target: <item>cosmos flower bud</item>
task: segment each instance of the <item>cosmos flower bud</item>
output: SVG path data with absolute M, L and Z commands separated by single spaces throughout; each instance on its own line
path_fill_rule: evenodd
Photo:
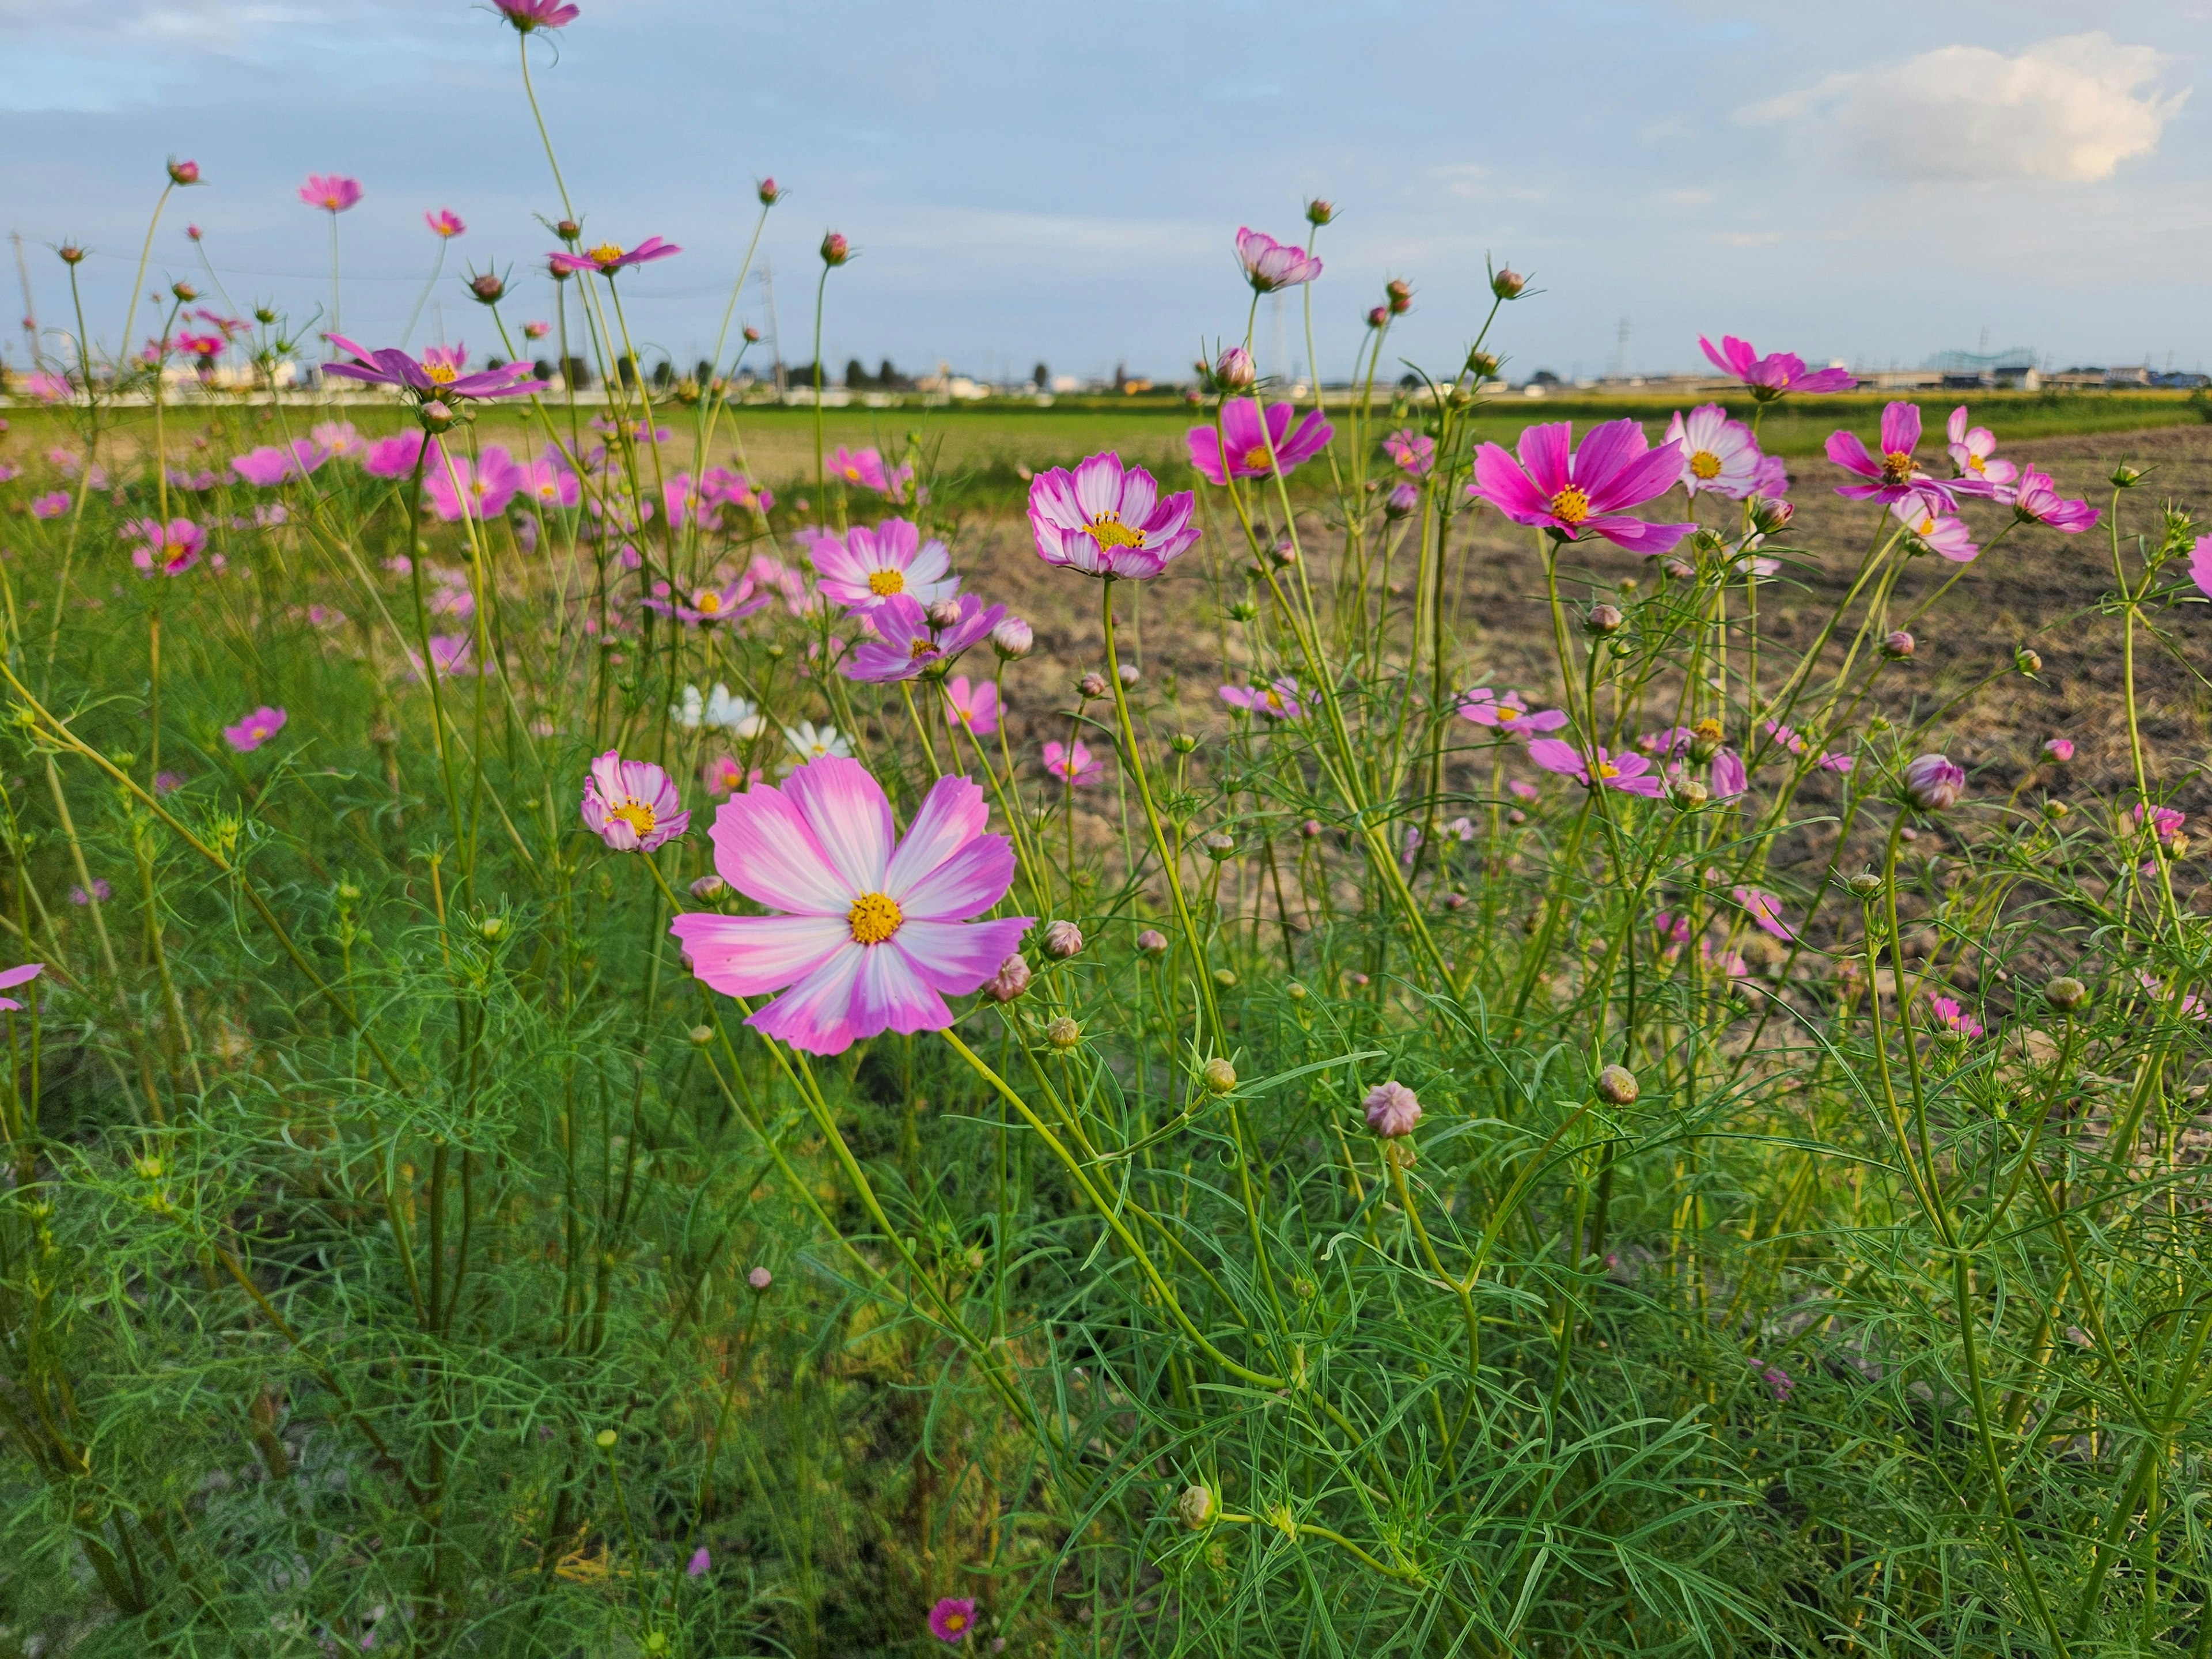
M 1218 1057 L 1207 1060 L 1200 1073 L 1207 1089 L 1216 1095 L 1227 1094 L 1236 1087 L 1238 1078 L 1234 1067 L 1227 1060 Z
M 565 219 L 557 222 L 554 228 L 556 237 L 565 243 L 573 243 L 580 239 L 581 228 L 580 224 L 573 220 Z
M 1633 1103 L 1640 1095 L 1640 1085 L 1634 1073 L 1620 1065 L 1608 1065 L 1599 1073 L 1595 1084 L 1595 1090 L 1600 1097 L 1609 1104 L 1624 1105 Z
M 1325 198 L 1313 198 L 1306 203 L 1305 214 L 1307 221 L 1316 227 L 1327 225 L 1332 222 L 1335 213 L 1333 204 Z
M 168 176 L 174 185 L 189 186 L 199 184 L 202 179 L 201 169 L 196 161 L 171 159 L 167 165 Z
M 744 325 L 741 331 L 743 337 L 748 344 L 759 343 L 763 337 L 757 328 L 749 324 Z
M 2041 750 L 2046 757 L 2054 762 L 2062 763 L 2072 761 L 2076 747 L 2071 739 L 2063 737 L 2055 737 L 2045 741 Z
M 772 176 L 767 176 L 757 181 L 757 195 L 762 205 L 765 207 L 774 205 L 785 192 Z
M 1055 1050 L 1065 1053 L 1073 1049 L 1079 1044 L 1082 1034 L 1080 1025 L 1073 1018 L 1063 1015 L 1054 1018 L 1048 1026 L 1046 1031 L 1047 1041 Z
M 198 300 L 199 296 L 198 290 L 188 283 L 180 280 L 173 283 L 171 290 L 174 298 L 181 303 L 189 304 Z
M 1410 517 L 1418 508 L 1419 497 L 1417 487 L 1409 482 L 1401 482 L 1394 486 L 1384 500 L 1382 510 L 1387 520 L 1399 520 Z
M 1224 861 L 1235 855 L 1236 843 L 1232 837 L 1223 832 L 1217 831 L 1209 834 L 1203 840 L 1202 846 L 1208 858 L 1217 862 Z
M 1135 942 L 1139 953 L 1149 958 L 1158 958 L 1167 951 L 1169 942 L 1164 934 L 1156 929 L 1148 928 L 1139 932 Z
M 687 1038 L 694 1046 L 704 1047 L 712 1042 L 714 1036 L 714 1027 L 703 1024 L 690 1028 Z
M 1854 896 L 1864 900 L 1871 899 L 1881 891 L 1883 885 L 1881 876 L 1871 872 L 1863 871 L 1847 878 L 1844 884 Z
M 1921 754 L 1906 766 L 1904 776 L 1905 793 L 1913 805 L 1930 812 L 1947 810 L 1954 805 L 1962 794 L 1966 779 L 1964 770 L 1941 753 Z
M 1103 676 L 1092 671 L 1084 675 L 1078 683 L 1078 690 L 1086 699 L 1101 697 L 1106 695 L 1109 689 L 1108 684 Z
M 1516 298 L 1525 290 L 1527 277 L 1508 267 L 1499 267 L 1491 274 L 1491 286 L 1493 295 L 1501 301 L 1510 301 Z
M 2063 1013 L 2071 1013 L 2086 1006 L 2089 999 L 2087 988 L 2080 980 L 2070 976 L 2058 976 L 2048 981 L 2045 988 L 2045 998 L 2051 1006 Z
M 1479 349 L 1471 349 L 1465 362 L 1464 369 L 1467 374 L 1479 380 L 1486 380 L 1495 377 L 1501 366 L 1501 360 L 1494 354 Z
M 2014 653 L 2014 663 L 2019 671 L 2025 674 L 2033 674 L 2040 672 L 2043 665 L 2042 659 L 2038 653 L 2027 646 L 2017 648 Z
M 2041 811 L 2047 819 L 2055 823 L 2063 819 L 2069 815 L 2070 809 L 2065 801 L 2059 799 L 2051 799 L 2045 802 Z
M 1218 987 L 1224 990 L 1234 988 L 1238 982 L 1238 975 L 1231 969 L 1224 967 L 1214 969 L 1211 976 Z
M 1403 279 L 1393 278 L 1386 285 L 1387 307 L 1391 315 L 1403 315 L 1410 307 L 1413 291 L 1409 283 Z
M 2110 476 L 2110 482 L 2117 489 L 2129 489 L 2139 483 L 2143 475 L 2142 471 L 2124 464 L 2116 467 Z
M 1785 529 L 1794 520 L 1795 505 L 1785 499 L 1753 498 L 1752 516 L 1754 527 L 1762 534 L 1775 534 Z
M 186 227 L 186 234 L 189 240 L 196 243 L 202 241 L 204 233 L 199 226 L 194 223 L 188 223 Z
M 277 314 L 273 307 L 265 305 L 255 307 L 253 314 L 257 321 L 265 326 L 273 326 L 277 319 Z
M 1911 633 L 1901 629 L 1892 632 L 1885 637 L 1882 647 L 1883 655 L 1893 660 L 1904 660 L 1911 659 L 1917 647 L 1914 637 Z
M 1217 388 L 1224 392 L 1242 392 L 1249 390 L 1255 384 L 1257 378 L 1256 368 L 1250 353 L 1240 345 L 1232 345 L 1222 351 L 1212 369 L 1212 377 Z
M 746 1274 L 746 1282 L 755 1292 L 766 1292 L 773 1284 L 773 1274 L 765 1266 L 756 1266 Z
M 704 902 L 713 902 L 720 899 L 727 890 L 727 884 L 719 874 L 708 873 L 695 879 L 688 887 L 691 896 Z
M 1622 612 L 1615 606 L 1602 603 L 1591 607 L 1583 622 L 1584 631 L 1594 636 L 1607 636 L 1617 632 L 1623 624 L 1625 619 Z
M 1660 566 L 1662 574 L 1673 580 L 1686 580 L 1693 578 L 1696 573 L 1694 566 L 1684 559 L 1671 556 L 1662 559 Z
M 933 602 L 925 608 L 926 618 L 933 628 L 942 629 L 954 627 L 961 619 L 961 606 L 957 599 L 940 599 Z
M 1673 798 L 1681 807 L 1693 809 L 1706 805 L 1711 796 L 1709 786 L 1697 777 L 1686 776 L 1674 785 Z
M 1445 893 L 1441 902 L 1444 908 L 1449 911 L 1456 911 L 1464 908 L 1469 901 L 1464 893 L 1455 890 Z
M 841 266 L 849 259 L 850 252 L 848 240 L 841 234 L 833 231 L 826 234 L 821 244 L 820 252 L 825 264 L 833 268 Z
M 503 279 L 494 271 L 471 275 L 466 285 L 473 297 L 479 302 L 488 306 L 496 305 L 505 297 L 506 288 Z
M 1044 948 L 1048 955 L 1063 960 L 1073 957 L 1083 950 L 1085 940 L 1079 929 L 1073 921 L 1060 918 L 1048 924 L 1043 935 Z
M 1306 839 L 1317 839 L 1323 832 L 1323 826 L 1318 819 L 1309 818 L 1302 822 L 1299 833 Z
M 1185 1525 L 1194 1530 L 1203 1528 L 1212 1519 L 1216 1509 L 1216 1501 L 1210 1489 L 1201 1485 L 1192 1485 L 1181 1494 L 1176 1504 L 1177 1513 Z
M 1370 309 L 1366 315 L 1366 321 L 1370 328 L 1380 329 L 1385 326 L 1389 319 L 1389 313 L 1386 307 L 1377 306 Z
M 75 244 L 64 243 L 57 249 L 58 255 L 67 264 L 74 265 L 82 262 L 86 256 L 85 250 Z
M 984 993 L 994 1000 L 1002 1004 L 1015 1000 L 1025 993 L 1031 981 L 1032 973 L 1025 959 L 1017 952 L 1004 959 L 994 976 L 983 988 Z
M 1180 756 L 1186 756 L 1194 751 L 1199 745 L 1200 740 L 1196 735 L 1187 732 L 1177 732 L 1170 736 L 1170 745 L 1172 751 Z
M 1133 688 L 1138 684 L 1141 677 L 1140 670 L 1133 664 L 1125 663 L 1119 665 L 1116 671 L 1117 677 L 1124 686 Z
M 1424 1114 L 1415 1092 L 1393 1079 L 1376 1085 L 1364 1098 L 1363 1106 L 1368 1123 L 1377 1135 L 1389 1139 L 1411 1133 Z
M 455 411 L 452 406 L 441 400 L 432 399 L 421 404 L 417 411 L 418 418 L 424 428 L 433 432 L 442 432 L 452 425 L 455 418 Z
M 1033 630 L 1026 621 L 1018 617 L 1008 617 L 997 624 L 990 636 L 992 647 L 998 656 L 1003 659 L 1018 659 L 1029 654 L 1035 646 Z

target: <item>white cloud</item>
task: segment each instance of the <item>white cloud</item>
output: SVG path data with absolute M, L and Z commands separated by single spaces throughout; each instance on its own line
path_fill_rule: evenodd
M 1974 45 L 1945 46 L 1883 68 L 1831 75 L 1809 87 L 1738 110 L 1737 119 L 1753 125 L 1794 127 L 1802 140 L 1841 149 L 1852 161 L 1908 178 L 1954 180 L 2036 179 L 2088 183 L 2109 178 L 2122 162 L 2154 151 L 2166 124 L 2186 100 L 2187 91 L 2162 95 L 2153 85 L 2166 60 L 2154 47 L 2119 45 L 2103 31 L 2046 40 L 2011 56 Z

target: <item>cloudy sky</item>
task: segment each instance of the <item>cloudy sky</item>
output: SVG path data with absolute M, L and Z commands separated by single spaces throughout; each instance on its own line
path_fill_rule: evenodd
M 1323 371 L 1341 374 L 1383 281 L 1406 276 L 1419 298 L 1395 343 L 1431 368 L 1454 365 L 1480 318 L 1486 256 L 1534 272 L 1541 294 L 1510 309 L 1499 341 L 1520 373 L 1608 370 L 1626 319 L 1632 370 L 1689 367 L 1701 331 L 1868 367 L 1916 362 L 1944 348 L 2032 346 L 2053 362 L 2212 364 L 2212 99 L 2199 95 L 2212 0 L 1859 0 L 1845 8 L 1772 0 L 581 0 L 581 19 L 536 49 L 536 82 L 570 191 L 595 237 L 668 236 L 684 254 L 624 278 L 634 333 L 686 362 L 709 345 L 756 211 L 752 179 L 769 173 L 790 189 L 764 236 L 786 357 L 806 358 L 817 241 L 834 226 L 860 252 L 832 281 L 824 355 L 997 371 L 1176 373 L 1206 337 L 1241 333 L 1247 307 L 1229 250 L 1240 222 L 1291 235 L 1308 195 L 1338 203 L 1315 307 Z M 346 332 L 375 344 L 398 335 L 435 252 L 422 212 L 450 206 L 469 223 L 414 340 L 489 336 L 456 278 L 466 263 L 514 268 L 522 315 L 544 313 L 547 285 L 530 274 L 560 205 L 520 88 L 515 38 L 483 0 L 0 0 L 0 228 L 21 233 L 40 321 L 65 324 L 69 295 L 54 245 L 77 239 L 94 332 L 113 337 L 167 155 L 197 158 L 208 183 L 174 199 L 155 241 L 155 272 L 198 276 L 188 220 L 240 307 L 268 298 L 304 314 L 328 295 L 328 222 L 294 193 L 309 170 L 357 175 L 367 196 L 340 223 Z M 767 295 L 755 281 L 739 313 L 764 325 Z

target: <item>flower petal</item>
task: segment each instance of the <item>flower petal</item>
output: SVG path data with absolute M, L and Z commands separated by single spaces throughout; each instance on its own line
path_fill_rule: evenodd
M 708 912 L 692 912 L 675 917 L 669 932 L 683 942 L 695 975 L 716 990 L 731 996 L 754 996 L 781 989 L 805 978 L 853 939 L 848 921 L 839 915 L 728 916 Z
M 895 836 L 890 805 L 880 786 L 855 759 L 827 756 L 800 767 L 786 780 L 782 789 L 794 802 L 833 867 L 857 894 L 882 890 Z
M 782 911 L 843 917 L 861 890 L 842 880 L 796 805 L 781 787 L 767 785 L 733 797 L 720 807 L 710 831 L 717 872 L 739 892 L 763 905 Z
M 1018 947 L 1023 935 L 1034 923 L 1033 918 L 1019 917 L 971 923 L 912 920 L 902 926 L 893 942 L 906 957 L 917 978 L 933 989 L 949 994 L 968 994 L 978 989 Z
M 938 779 L 890 860 L 886 871 L 884 891 L 906 910 L 915 888 L 986 830 L 989 811 L 981 788 L 966 776 L 948 775 Z
M 1515 447 L 1521 465 L 1539 495 L 1547 502 L 1571 483 L 1571 423 L 1561 422 L 1534 424 L 1523 430 Z
M 764 1034 L 781 1040 L 802 1051 L 817 1054 L 836 1054 L 849 1047 L 855 1035 L 849 1018 L 855 983 L 869 949 L 849 942 L 775 1000 L 752 1014 L 747 1023 Z
M 942 1030 L 952 1023 L 952 1014 L 937 991 L 923 981 L 905 953 L 890 944 L 862 948 L 860 969 L 854 985 L 849 1018 L 854 1036 L 866 1038 L 889 1030 L 906 1036 L 921 1030 Z

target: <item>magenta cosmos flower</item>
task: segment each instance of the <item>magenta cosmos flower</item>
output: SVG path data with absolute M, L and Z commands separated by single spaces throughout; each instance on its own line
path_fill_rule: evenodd
M 2193 584 L 2208 597 L 2212 597 L 2212 535 L 2197 538 L 2192 544 L 2190 556 L 2190 574 Z M 65 508 L 68 500 L 67 495 L 60 497 Z M 39 503 L 33 502 L 33 513 L 38 514 Z
M 1309 412 L 1291 430 L 1292 406 L 1285 402 L 1268 406 L 1263 417 L 1255 398 L 1226 401 L 1220 410 L 1219 424 L 1194 427 L 1188 433 L 1187 446 L 1191 464 L 1213 484 L 1223 485 L 1230 479 L 1286 475 L 1325 449 L 1334 436 L 1333 427 L 1319 409 Z
M 1891 505 L 1917 495 L 1928 500 L 1931 507 L 1948 510 L 1954 505 L 1950 488 L 1932 479 L 1921 467 L 1914 453 L 1922 432 L 1922 415 L 1913 404 L 1897 401 L 1886 404 L 1881 421 L 1881 460 L 1875 460 L 1856 434 L 1844 429 L 1832 434 L 1825 445 L 1829 461 L 1870 482 L 1837 487 L 1837 493 L 1851 499 L 1875 500 Z
M 1545 423 L 1525 428 L 1516 445 L 1518 459 L 1495 443 L 1484 443 L 1475 454 L 1475 477 L 1467 491 L 1517 522 L 1543 528 L 1559 541 L 1577 540 L 1592 532 L 1645 556 L 1666 552 L 1697 527 L 1692 524 L 1659 525 L 1630 516 L 1625 511 L 1668 491 L 1682 475 L 1682 455 L 1679 445 L 1669 442 L 1652 449 L 1635 420 L 1623 419 L 1598 424 L 1587 434 L 1579 452 L 1572 450 L 1571 422 Z
M 206 547 L 206 532 L 191 519 L 177 518 L 165 524 L 150 518 L 134 521 L 125 527 L 125 535 L 138 543 L 131 553 L 132 564 L 142 571 L 178 575 L 198 562 Z
M 26 963 L 0 972 L 0 991 L 10 991 L 38 977 L 43 971 L 44 963 Z M 12 997 L 0 996 L 0 1012 L 21 1012 L 24 1005 Z
M 1599 745 L 1588 757 L 1565 740 L 1541 737 L 1529 742 L 1529 758 L 1544 769 L 1575 777 L 1587 787 L 1597 786 L 1653 799 L 1663 793 L 1664 783 L 1648 757 L 1628 750 L 1613 755 Z
M 1219 697 L 1231 707 L 1277 720 L 1300 717 L 1304 712 L 1297 696 L 1298 688 L 1294 678 L 1279 678 L 1267 687 L 1225 685 L 1219 687 Z
M 1103 761 L 1094 761 L 1091 752 L 1079 738 L 1071 747 L 1056 740 L 1046 742 L 1042 746 L 1042 763 L 1048 774 L 1076 787 L 1087 787 L 1096 784 L 1103 775 Z
M 351 177 L 334 174 L 311 174 L 299 189 L 298 197 L 305 204 L 335 215 L 350 209 L 362 199 L 363 191 L 358 181 Z
M 948 1595 L 939 1599 L 933 1606 L 928 1616 L 929 1630 L 934 1638 L 948 1644 L 963 1642 L 973 1630 L 975 1602 L 971 1598 L 959 1598 Z
M 426 224 L 440 238 L 448 240 L 464 234 L 466 228 L 465 222 L 450 209 L 441 209 L 434 213 L 426 211 L 424 216 Z
M 1758 927 L 1776 939 L 1787 942 L 1794 941 L 1795 934 L 1782 916 L 1779 902 L 1776 896 L 1764 890 L 1745 886 L 1732 889 L 1732 896 Z
M 690 815 L 681 808 L 680 797 L 672 780 L 660 767 L 645 761 L 623 761 L 618 750 L 610 750 L 592 761 L 580 800 L 582 821 L 614 851 L 651 851 L 687 832 Z
M 1953 410 L 1947 422 L 1948 449 L 1958 477 L 1960 488 L 2003 501 L 2010 499 L 2010 489 L 2020 474 L 2015 463 L 1994 456 L 1996 441 L 1989 428 L 1968 428 L 1968 408 L 1962 404 Z
M 536 388 L 527 363 L 509 363 L 499 368 L 464 374 L 467 356 L 465 346 L 428 348 L 419 361 L 401 349 L 387 348 L 373 352 L 343 337 L 328 333 L 323 337 L 335 348 L 356 360 L 323 364 L 324 374 L 395 388 L 421 399 L 487 398 L 521 395 Z
M 455 455 L 445 465 L 426 469 L 422 486 L 439 519 L 448 523 L 466 518 L 483 522 L 503 514 L 516 495 L 527 486 L 530 476 L 501 445 L 487 445 L 477 461 Z
M 1461 717 L 1476 724 L 1519 734 L 1553 731 L 1567 724 L 1565 713 L 1557 710 L 1529 710 L 1518 693 L 1510 692 L 1500 700 L 1487 688 L 1480 688 L 1468 694 L 1457 708 Z
M 1124 467 L 1116 453 L 1109 451 L 1086 459 L 1072 472 L 1058 466 L 1039 473 L 1031 481 L 1028 511 L 1038 553 L 1046 563 L 1107 578 L 1145 579 L 1158 575 L 1170 562 L 1197 543 L 1200 532 L 1193 522 L 1194 494 L 1186 490 L 1161 499 L 1155 479 L 1142 467 Z
M 562 0 L 495 0 L 497 9 L 518 31 L 526 34 L 538 29 L 559 29 L 574 21 L 580 14 L 578 6 Z
M 843 671 L 847 678 L 872 683 L 892 683 L 909 679 L 935 667 L 940 672 L 969 648 L 988 638 L 1006 614 L 1004 605 L 986 606 L 974 594 L 938 603 L 956 607 L 957 615 L 942 625 L 932 618 L 937 605 L 926 609 L 905 594 L 885 600 L 869 616 L 878 635 L 860 645 Z
M 330 459 L 332 451 L 313 439 L 296 439 L 287 448 L 264 445 L 231 459 L 230 467 L 246 483 L 259 488 L 273 488 L 293 477 L 305 478 Z
M 950 554 L 945 544 L 934 538 L 924 543 L 915 525 L 902 519 L 890 519 L 872 528 L 853 526 L 841 537 L 826 532 L 817 535 L 809 551 L 817 575 L 819 592 L 849 611 L 869 612 L 901 596 L 924 606 L 957 594 L 959 580 L 950 574 Z
M 284 727 L 288 720 L 286 710 L 264 705 L 247 714 L 234 725 L 222 728 L 222 736 L 236 752 L 245 753 L 255 750 Z
M 32 515 L 36 519 L 49 520 L 61 516 L 69 511 L 72 499 L 65 491 L 56 491 L 35 496 L 31 502 Z
M 760 917 L 686 913 L 672 924 L 699 979 L 727 995 L 744 997 L 790 988 L 747 1022 L 768 1036 L 812 1054 L 833 1054 L 887 1030 L 904 1034 L 948 1028 L 953 1018 L 943 996 L 974 993 L 1015 950 L 1033 917 L 980 920 L 1008 890 L 1016 866 L 1009 842 L 987 830 L 988 810 L 981 787 L 964 776 L 939 779 L 902 841 L 898 839 L 884 792 L 855 760 L 828 756 L 799 767 L 780 786 L 756 786 L 719 808 L 711 832 L 717 872 L 733 889 L 776 914 Z
M 1694 409 L 1686 416 L 1679 410 L 1673 415 L 1664 439 L 1678 446 L 1683 457 L 1680 483 L 1692 497 L 1703 491 L 1740 501 L 1754 493 L 1765 494 L 1761 483 L 1771 476 L 1748 425 L 1730 416 L 1720 404 L 1705 404 Z
M 2011 496 L 2015 515 L 2022 521 L 2039 523 L 2068 534 L 2080 534 L 2096 525 L 2101 512 L 2083 501 L 2062 498 L 2050 477 L 2030 464 L 2019 476 L 2017 489 Z
M 1760 357 L 1748 341 L 1726 335 L 1717 350 L 1708 338 L 1699 337 L 1699 344 L 1711 362 L 1742 382 L 1758 401 L 1769 401 L 1790 392 L 1821 393 L 1852 391 L 1857 380 L 1848 370 L 1834 368 L 1809 371 L 1802 358 L 1790 353 L 1776 353 Z
M 1281 243 L 1266 234 L 1241 227 L 1236 239 L 1237 256 L 1249 282 L 1257 292 L 1268 293 L 1285 287 L 1310 283 L 1322 275 L 1322 262 L 1297 246 Z
M 662 259 L 682 252 L 682 248 L 654 235 L 630 250 L 609 241 L 575 253 L 558 250 L 548 256 L 548 264 L 556 271 L 573 274 L 595 270 L 610 276 L 621 269 Z
M 1937 1025 L 1943 1033 L 1969 1039 L 1979 1037 L 1985 1033 L 1983 1025 L 1970 1014 L 1966 1012 L 1956 1000 L 1947 995 L 1938 995 L 1929 999 L 1929 1008 Z
M 1394 464 L 1414 477 L 1425 477 L 1433 469 L 1436 453 L 1436 440 L 1431 436 L 1416 434 L 1410 428 L 1392 432 L 1383 441 L 1383 449 Z
M 979 680 L 972 684 L 965 675 L 952 678 L 945 685 L 947 722 L 977 737 L 995 734 L 1000 722 L 1000 698 L 998 686 L 992 681 Z
M 880 494 L 893 494 L 892 483 L 879 451 L 872 447 L 853 451 L 842 445 L 834 453 L 827 470 L 850 484 L 856 484 Z

